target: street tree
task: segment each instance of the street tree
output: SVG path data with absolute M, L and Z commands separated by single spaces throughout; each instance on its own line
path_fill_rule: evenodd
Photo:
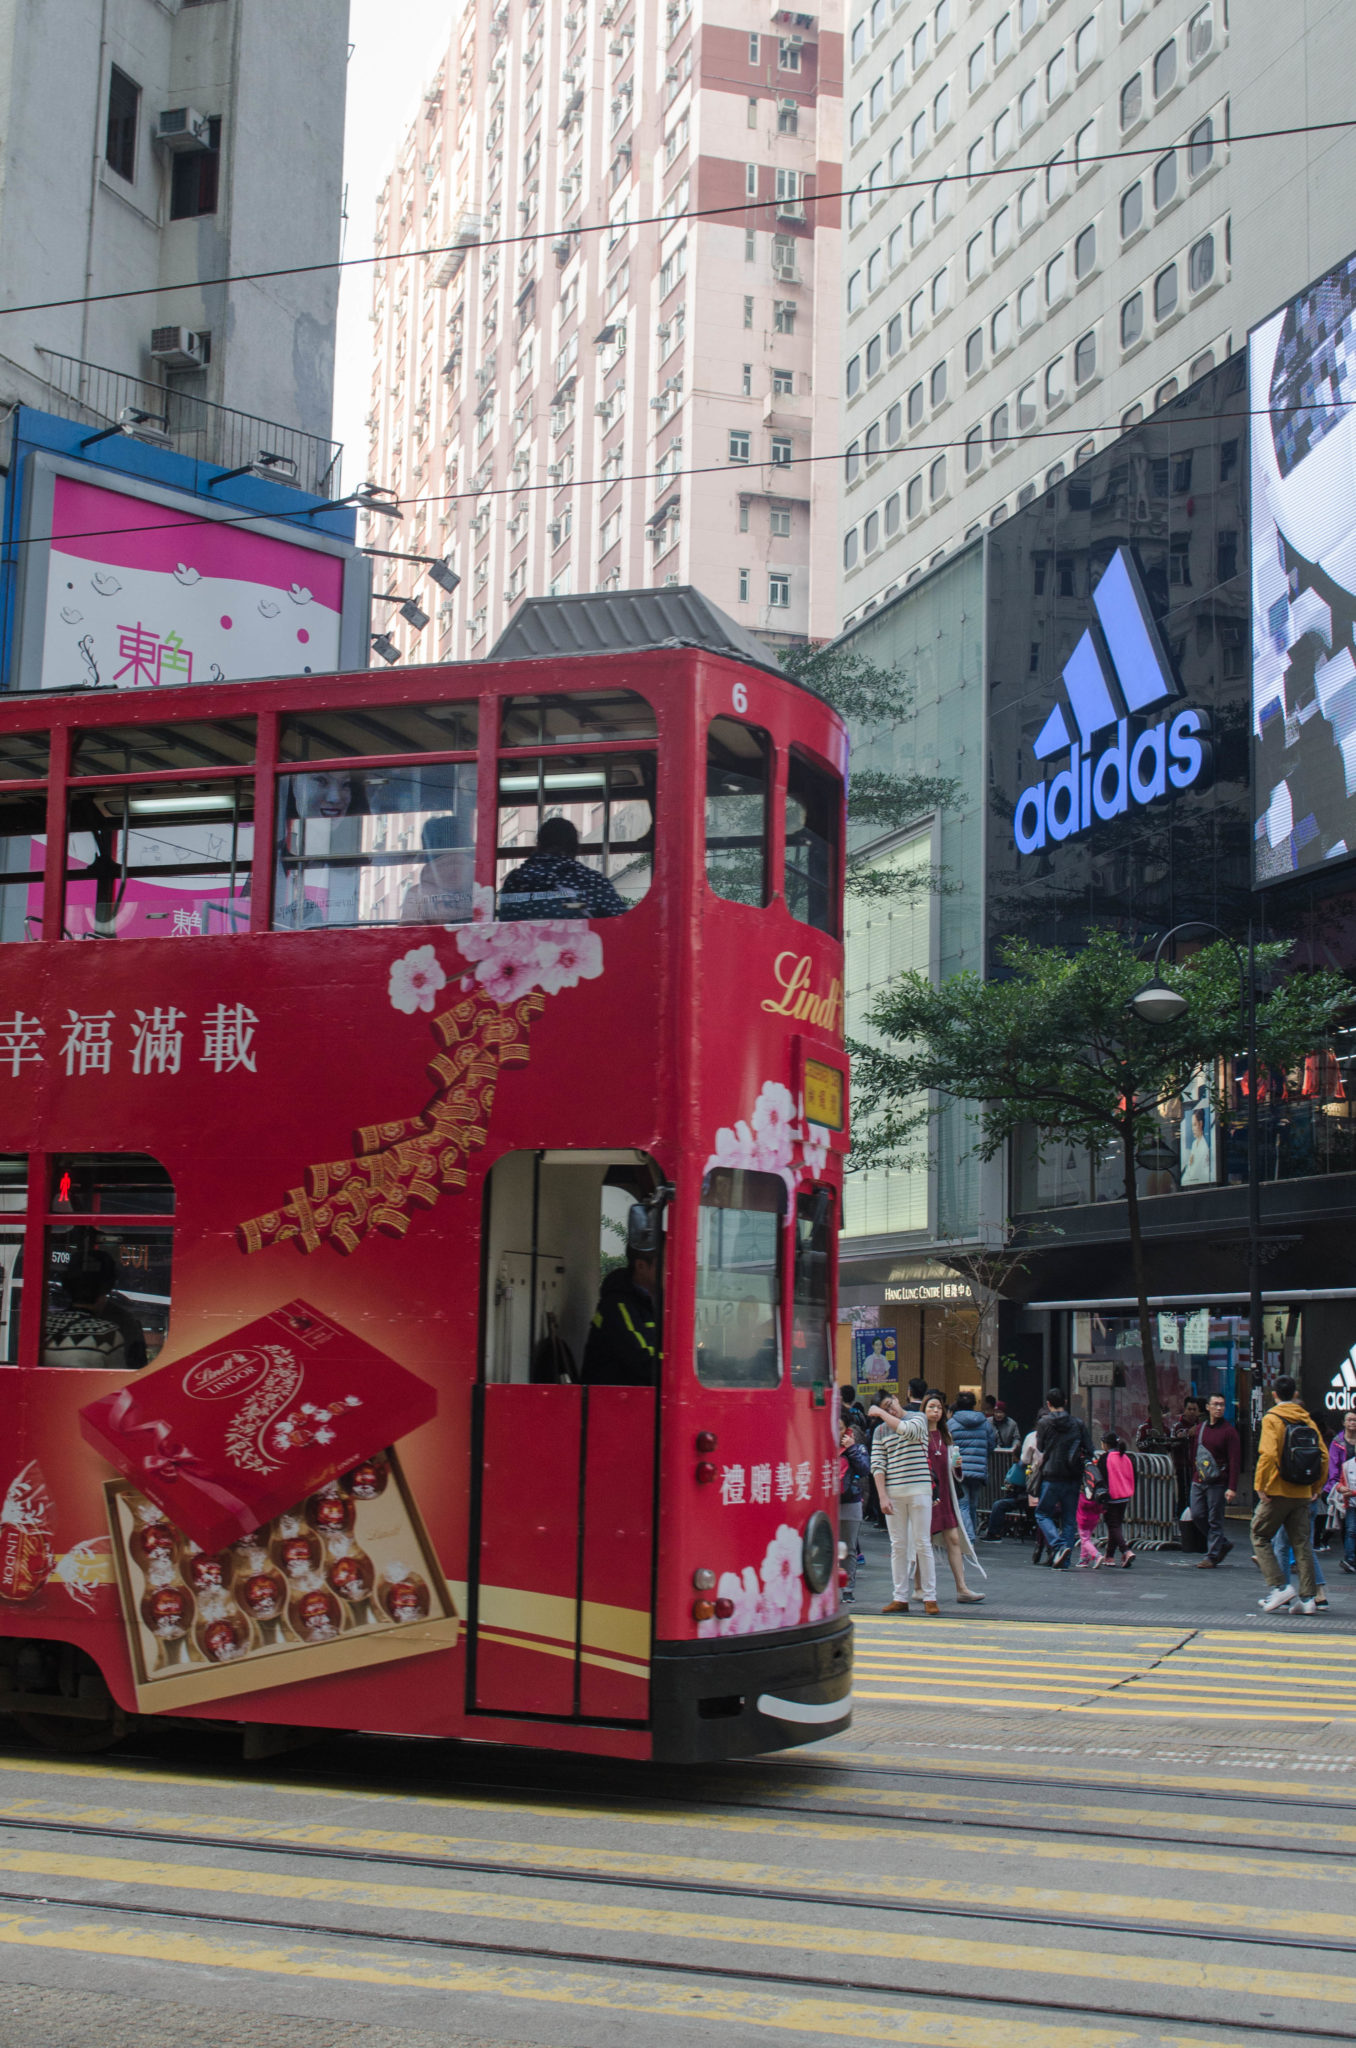
M 885 1165 L 918 1140 L 944 1096 L 969 1104 L 979 1157 L 990 1159 L 1019 1129 L 1030 1128 L 1040 1142 L 1119 1152 L 1151 1425 L 1161 1429 L 1162 1411 L 1148 1299 L 1136 1167 L 1138 1153 L 1161 1135 L 1161 1114 L 1179 1101 L 1185 1084 L 1238 1051 L 1241 1035 L 1239 962 L 1233 947 L 1219 941 L 1159 973 L 1186 1001 L 1185 1011 L 1172 1023 L 1148 1023 L 1129 1004 L 1148 976 L 1140 949 L 1116 932 L 1095 928 L 1072 953 L 1014 937 L 1000 949 L 1003 972 L 988 982 L 967 971 L 935 987 L 925 973 L 906 973 L 887 988 L 869 1016 L 877 1043 L 853 1046 L 856 1120 L 868 1124 L 860 1163 Z M 1352 999 L 1348 983 L 1336 972 L 1289 972 L 1257 1000 L 1258 1065 L 1286 1068 L 1329 1043 L 1337 1015 Z M 1258 981 L 1274 977 L 1290 948 L 1270 943 L 1256 948 Z

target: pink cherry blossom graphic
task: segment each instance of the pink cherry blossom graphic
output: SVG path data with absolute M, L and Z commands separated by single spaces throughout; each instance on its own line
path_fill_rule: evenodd
M 437 994 L 446 986 L 447 977 L 431 944 L 412 950 L 390 964 L 388 990 L 392 1006 L 403 1013 L 412 1015 L 416 1010 L 429 1012 L 433 1010 Z

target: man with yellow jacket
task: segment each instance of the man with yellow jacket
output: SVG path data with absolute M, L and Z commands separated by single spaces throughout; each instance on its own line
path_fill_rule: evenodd
M 1274 1384 L 1275 1403 L 1262 1419 L 1254 1481 L 1256 1505 L 1251 1525 L 1253 1552 L 1269 1591 L 1259 1603 L 1266 1613 L 1285 1608 L 1305 1614 L 1315 1613 L 1316 1578 L 1311 1541 L 1310 1504 L 1327 1472 L 1324 1442 L 1306 1409 L 1296 1399 L 1296 1383 L 1290 1376 L 1280 1376 Z M 1271 1540 L 1284 1527 L 1295 1558 L 1300 1588 L 1284 1583 Z

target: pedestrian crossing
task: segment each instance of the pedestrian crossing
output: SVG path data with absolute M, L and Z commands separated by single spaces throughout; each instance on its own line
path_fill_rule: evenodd
M 1277 1715 L 1292 1725 L 1338 1724 L 1356 1727 L 1356 1639 L 1332 1635 L 1280 1638 L 1224 1629 L 1089 1627 L 1077 1624 L 901 1616 L 854 1623 L 854 1698 L 860 1703 L 1038 1712 L 1056 1710 L 1074 1716 L 1207 1722 Z

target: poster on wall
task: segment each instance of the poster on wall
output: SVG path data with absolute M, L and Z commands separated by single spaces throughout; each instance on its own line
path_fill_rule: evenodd
M 41 451 L 28 458 L 14 687 L 152 688 L 332 671 L 367 666 L 368 567 L 365 556 L 336 537 L 245 512 L 239 506 L 173 492 Z
M 1197 1069 L 1183 1089 L 1181 1098 L 1180 1149 L 1180 1184 L 1183 1188 L 1214 1185 L 1217 1178 L 1217 1120 L 1208 1077 L 1203 1069 Z
M 1254 876 L 1259 885 L 1356 856 L 1356 455 L 1356 260 L 1354 255 L 1311 284 L 1248 335 L 1248 368 L 1251 417 L 1251 513 L 1254 793 Z
M 898 1379 L 897 1338 L 894 1328 L 854 1328 L 853 1337 L 853 1356 L 854 1374 L 857 1380 L 877 1384 Z

